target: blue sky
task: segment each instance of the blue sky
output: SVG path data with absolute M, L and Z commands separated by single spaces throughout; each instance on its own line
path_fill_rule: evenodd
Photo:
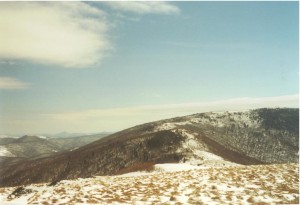
M 0 19 L 0 76 L 0 131 L 4 134 L 20 134 L 53 133 L 62 131 L 75 132 L 90 132 L 115 131 L 153 120 L 205 111 L 245 109 L 260 107 L 298 107 L 298 71 L 299 41 L 298 2 L 132 2 L 119 3 L 115 2 L 69 2 L 61 3 L 29 2 L 0 2 L 0 11 L 5 18 Z

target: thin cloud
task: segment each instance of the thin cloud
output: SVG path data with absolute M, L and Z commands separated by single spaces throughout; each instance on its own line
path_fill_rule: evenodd
M 0 49 L 0 58 L 6 61 L 17 60 L 26 60 L 32 62 L 36 62 L 44 64 L 52 64 L 67 67 L 85 67 L 96 63 L 100 63 L 107 52 L 111 47 L 111 43 L 107 34 L 110 28 L 105 12 L 82 2 L 0 2 L 0 11 L 1 15 L 0 22 L 0 39 L 2 39 Z
M 112 8 L 112 9 L 126 12 L 130 12 L 140 14 L 176 14 L 180 13 L 180 9 L 176 6 L 168 2 L 164 2 L 152 1 L 153 2 L 145 1 L 128 1 L 124 2 L 120 1 L 104 1 L 106 2 L 102 2 L 107 5 Z
M 230 99 L 217 101 L 177 104 L 155 105 L 110 109 L 94 109 L 71 112 L 33 115 L 22 115 L 23 119 L 19 117 L 3 120 L 0 124 L 0 129 L 4 133 L 14 133 L 17 126 L 18 130 L 18 133 L 56 133 L 66 129 L 69 132 L 87 133 L 105 131 L 117 131 L 131 127 L 140 124 L 163 119 L 210 111 L 236 111 L 267 107 L 298 107 L 299 99 L 299 95 L 291 95 L 287 96 L 270 97 L 256 98 L 246 98 Z
M 66 119 L 85 119 L 97 117 L 120 116 L 129 116 L 150 115 L 154 112 L 161 113 L 173 113 L 174 116 L 181 114 L 191 114 L 199 112 L 216 111 L 236 111 L 248 109 L 252 109 L 266 107 L 298 107 L 298 95 L 289 95 L 287 96 L 270 97 L 254 98 L 247 97 L 243 98 L 239 98 L 224 100 L 204 102 L 191 103 L 175 104 L 155 105 L 151 105 L 135 107 L 118 108 L 108 109 L 93 109 L 76 112 L 54 114 L 49 116 Z
M 178 104 L 152 105 L 136 107 L 131 107 L 108 109 L 93 109 L 73 112 L 61 113 L 45 114 L 44 117 L 51 121 L 58 126 L 70 126 L 70 130 L 79 132 L 82 131 L 116 130 L 120 130 L 139 124 L 162 119 L 210 111 L 237 111 L 267 107 L 271 108 L 280 107 L 298 107 L 299 99 L 299 95 L 291 95 L 287 96 L 252 98 L 248 97 L 215 101 Z M 73 130 L 76 129 L 84 129 L 82 130 Z
M 0 90 L 11 90 L 20 89 L 24 89 L 28 88 L 30 84 L 19 80 L 14 78 L 8 77 L 0 77 Z

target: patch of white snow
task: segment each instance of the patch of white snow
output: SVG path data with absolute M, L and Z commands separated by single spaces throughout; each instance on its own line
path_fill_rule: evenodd
M 158 172 L 171 172 L 184 171 L 188 170 L 201 169 L 201 167 L 184 163 L 166 163 L 164 164 L 158 164 L 154 165 L 154 170 Z
M 15 157 L 15 155 L 14 155 L 4 146 L 0 146 L 0 156 L 11 157 Z

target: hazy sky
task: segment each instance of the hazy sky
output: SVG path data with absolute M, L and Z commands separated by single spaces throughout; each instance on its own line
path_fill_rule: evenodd
M 141 123 L 170 117 L 207 111 L 232 110 L 240 110 L 259 107 L 298 107 L 298 71 L 299 41 L 298 2 L 122 2 L 0 2 L 0 134 L 19 134 L 54 133 L 63 131 L 74 132 L 89 132 L 116 131 Z

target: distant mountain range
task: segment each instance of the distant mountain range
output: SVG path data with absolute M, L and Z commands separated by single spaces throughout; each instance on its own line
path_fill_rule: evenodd
M 93 133 L 77 133 L 67 132 L 63 131 L 65 132 L 61 132 L 54 134 L 44 134 L 42 135 L 50 138 L 64 138 L 79 137 L 93 135 L 107 135 L 112 134 L 111 132 L 107 132 Z
M 96 134 L 92 135 L 82 136 L 73 137 L 53 138 L 42 136 L 32 136 L 26 135 L 22 137 L 18 138 L 0 138 L 0 165 L 2 166 L 9 163 L 13 163 L 22 160 L 26 159 L 39 158 L 49 156 L 59 152 L 75 149 L 97 140 L 103 137 L 107 136 L 107 134 Z
M 133 127 L 108 136 L 72 151 L 58 153 L 51 156 L 7 165 L 0 168 L 0 186 L 12 186 L 42 182 L 52 182 L 69 179 L 89 177 L 96 175 L 111 175 L 143 169 L 144 165 L 148 163 L 174 163 L 179 162 L 193 164 L 199 166 L 222 166 L 230 164 L 246 164 L 298 163 L 299 139 L 299 109 L 281 108 L 283 109 L 260 109 L 241 112 L 211 112 L 191 115 L 153 122 Z
M 36 134 L 38 133 L 32 134 L 28 134 L 26 135 L 33 136 L 37 136 L 49 138 L 64 138 L 79 137 L 83 136 L 100 134 L 107 135 L 112 134 L 112 132 L 108 132 L 90 133 L 80 133 L 68 132 L 65 131 L 61 132 L 52 134 L 46 133 L 40 134 L 42 133 Z M 0 139 L 3 138 L 19 138 L 21 137 L 15 134 L 0 134 Z

